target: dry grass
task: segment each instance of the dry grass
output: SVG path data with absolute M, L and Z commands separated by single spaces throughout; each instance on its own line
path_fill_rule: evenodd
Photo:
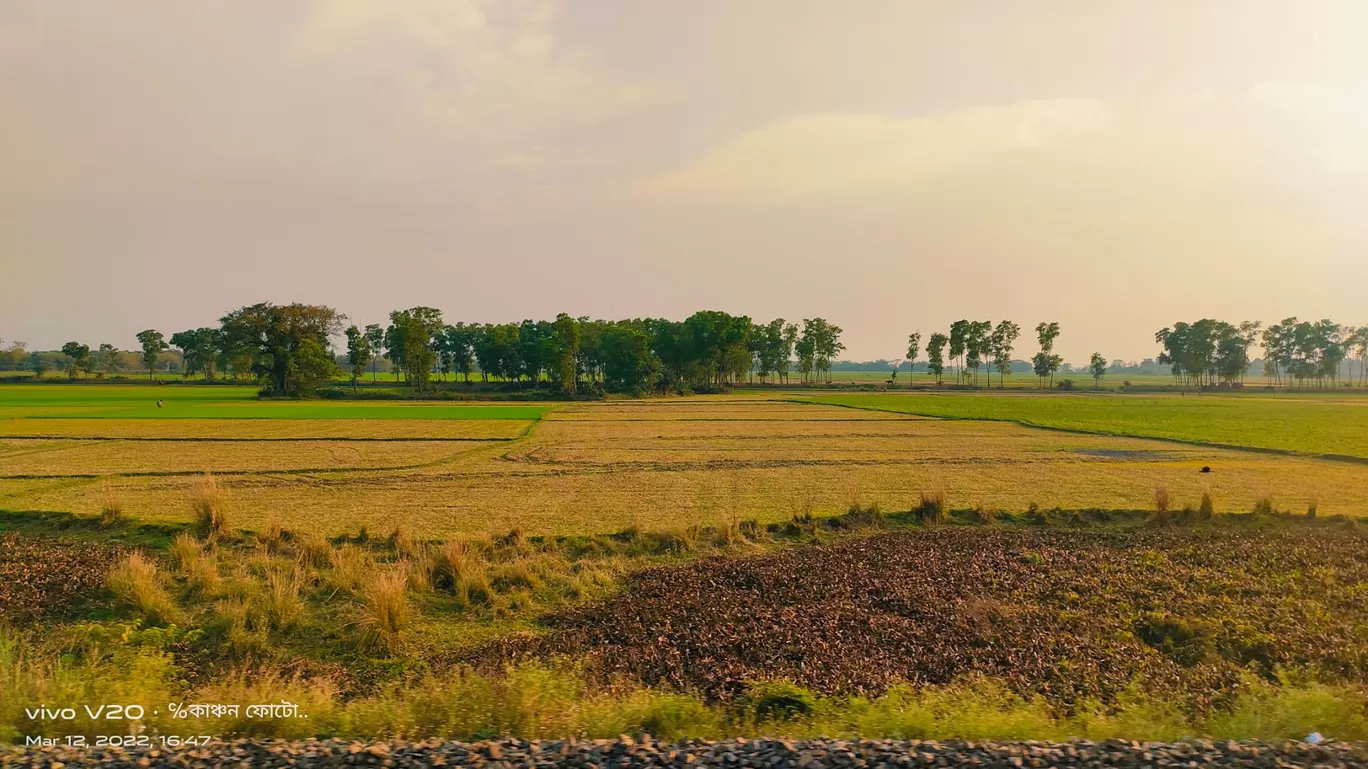
M 358 592 L 372 576 L 375 569 L 374 555 L 368 550 L 349 543 L 330 551 L 331 571 L 328 579 L 336 589 L 351 592 Z
M 334 549 L 331 543 L 315 531 L 307 530 L 294 535 L 292 542 L 297 557 L 303 564 L 316 568 L 328 567 L 333 563 Z
M 304 581 L 304 576 L 298 567 L 273 569 L 267 576 L 264 594 L 260 606 L 271 629 L 281 630 L 291 628 L 303 612 L 304 606 L 300 596 L 300 591 Z
M 189 564 L 198 558 L 202 551 L 201 543 L 193 536 L 187 532 L 182 532 L 172 539 L 168 551 L 173 567 L 184 571 Z
M 1215 514 L 1215 508 L 1213 499 L 1209 491 L 1204 491 L 1201 500 L 1198 510 L 1198 520 L 1209 520 L 1213 518 Z
M 183 570 L 186 576 L 186 584 L 192 594 L 202 597 L 206 597 L 217 593 L 222 583 L 222 579 L 219 573 L 217 559 L 212 552 L 202 552 L 184 565 Z
M 359 625 L 362 646 L 393 648 L 397 643 L 400 634 L 411 622 L 412 610 L 409 602 L 407 576 L 403 571 L 391 570 L 382 574 L 368 585 L 362 596 L 362 618 Z
M 530 423 L 522 420 L 473 420 L 299 419 L 254 419 L 250 420 L 196 419 L 77 419 L 36 420 L 0 419 L 0 435 L 47 436 L 70 439 L 88 438 L 171 439 L 292 440 L 316 440 L 365 438 L 390 440 L 420 437 L 446 440 L 459 439 L 512 439 L 521 434 Z M 235 444 L 215 444 L 232 451 Z M 250 451 L 260 451 L 260 446 L 249 446 Z
M 919 506 L 918 489 L 943 489 L 951 499 L 969 499 L 987 509 L 1021 510 L 1034 499 L 1045 508 L 1146 508 L 1159 484 L 1169 487 L 1173 499 L 1198 499 L 1207 490 L 1230 509 L 1251 509 L 1261 488 L 1276 489 L 1279 496 L 1303 500 L 1320 493 L 1319 515 L 1368 512 L 1368 489 L 1360 465 L 1195 448 L 1156 441 L 1071 435 L 996 423 L 891 418 L 884 414 L 823 406 L 789 407 L 809 416 L 801 417 L 761 401 L 719 400 L 716 413 L 703 401 L 583 404 L 570 406 L 538 425 L 530 437 L 511 445 L 493 443 L 438 464 L 410 470 L 231 477 L 234 524 L 258 530 L 274 512 L 289 529 L 331 536 L 368 527 L 388 534 L 392 511 L 402 509 L 413 538 L 440 539 L 459 533 L 501 534 L 515 528 L 529 535 L 615 532 L 635 524 L 650 532 L 699 524 L 723 528 L 735 520 L 782 522 L 847 510 L 849 488 L 860 488 L 863 501 L 893 512 Z M 10 506 L 95 513 L 100 507 L 96 484 L 0 482 Z M 121 478 L 119 487 L 129 516 L 145 520 L 174 519 L 165 499 L 188 488 L 191 478 Z M 283 454 L 271 461 L 282 470 L 290 467 Z M 1205 475 L 1195 472 L 1209 463 L 1217 472 Z M 269 455 L 277 444 L 257 447 Z
M 948 511 L 945 492 L 940 490 L 928 493 L 921 491 L 918 503 L 913 509 L 914 516 L 921 524 L 937 524 L 944 520 Z
M 1273 515 L 1276 511 L 1274 500 L 1271 495 L 1265 494 L 1256 499 L 1252 509 L 1253 514 L 1258 515 Z
M 214 477 L 208 473 L 197 478 L 191 483 L 190 490 L 191 508 L 195 525 L 202 536 L 213 538 L 227 532 L 228 519 L 223 506 L 222 494 Z
M 136 551 L 112 568 L 107 579 L 107 585 L 117 600 L 154 624 L 164 625 L 173 623 L 178 613 L 172 600 L 160 583 L 157 566 Z
M 1171 519 L 1171 496 L 1169 488 L 1165 485 L 1160 485 L 1155 487 L 1153 501 L 1152 520 L 1158 523 L 1168 523 Z
M 124 507 L 120 498 L 107 481 L 101 483 L 100 525 L 106 528 L 116 526 L 124 520 Z

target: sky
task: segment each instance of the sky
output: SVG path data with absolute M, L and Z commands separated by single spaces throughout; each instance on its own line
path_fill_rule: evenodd
M 1026 330 L 1018 357 L 1033 353 L 1036 322 L 1061 322 L 1057 351 L 1079 365 L 1094 351 L 1131 361 L 1155 355 L 1154 331 L 1181 319 L 1276 320 L 1292 316 L 1368 325 L 1368 4 L 1360 0 L 1203 1 L 637 0 L 0 0 L 0 338 L 50 350 L 69 340 L 131 348 L 144 327 L 171 332 L 215 323 L 225 311 L 257 301 L 327 303 L 361 324 L 383 322 L 392 308 L 440 307 L 449 321 L 500 322 L 571 315 L 682 318 L 700 308 L 791 320 L 821 316 L 843 328 L 847 359 L 901 358 L 909 332 L 934 333 L 959 318 L 1016 320 Z

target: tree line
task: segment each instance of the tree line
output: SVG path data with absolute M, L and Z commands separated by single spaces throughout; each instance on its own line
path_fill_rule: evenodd
M 211 380 L 222 374 L 259 379 L 270 394 L 300 395 L 325 385 L 340 373 L 349 374 L 353 387 L 382 357 L 391 363 L 396 378 L 423 392 L 437 379 L 499 379 L 522 386 L 547 386 L 566 394 L 596 391 L 626 392 L 707 391 L 729 388 L 748 377 L 788 382 L 796 372 L 801 381 L 830 381 L 831 363 L 842 350 L 841 328 L 819 317 L 792 324 L 781 318 L 759 325 L 748 317 L 702 310 L 681 321 L 647 318 L 610 321 L 558 314 L 555 319 L 502 324 L 446 323 L 440 310 L 424 306 L 390 312 L 389 324 L 346 325 L 347 318 L 333 308 L 317 305 L 260 303 L 232 311 L 221 318 L 219 325 L 177 332 L 168 338 L 152 328 L 136 335 L 149 376 L 161 352 L 173 348 L 180 352 L 184 376 L 200 374 Z M 339 357 L 331 345 L 334 338 L 345 338 L 345 353 Z M 70 350 L 75 361 L 83 346 L 71 342 Z M 336 358 L 345 362 L 340 372 Z
M 1156 332 L 1154 340 L 1164 348 L 1157 361 L 1169 366 L 1174 379 L 1185 386 L 1233 385 L 1242 383 L 1252 363 L 1249 351 L 1258 343 L 1264 350 L 1264 372 L 1271 384 L 1306 386 L 1309 382 L 1321 387 L 1340 381 L 1343 363 L 1352 355 L 1359 360 L 1359 383 L 1368 381 L 1365 361 L 1368 357 L 1368 326 L 1356 328 L 1325 320 L 1310 322 L 1291 317 L 1265 328 L 1260 322 L 1246 321 L 1237 325 L 1212 319 L 1204 319 L 1191 323 L 1181 322 Z
M 631 393 L 721 390 L 744 381 L 830 383 L 833 364 L 844 347 L 841 328 L 819 317 L 792 323 L 781 318 L 764 323 L 718 311 L 699 311 L 681 321 L 647 317 L 613 321 L 558 314 L 555 319 L 514 323 L 446 323 L 440 310 L 426 306 L 392 311 L 387 324 L 347 325 L 346 315 L 322 305 L 259 303 L 228 312 L 216 326 L 178 331 L 168 338 L 154 328 L 138 332 L 136 358 L 149 376 L 168 349 L 179 353 L 181 374 L 258 379 L 267 392 L 290 395 L 304 394 L 348 374 L 354 388 L 369 368 L 374 381 L 380 359 L 388 360 L 397 379 L 422 392 L 439 380 L 497 379 L 522 386 L 546 386 L 566 394 L 602 391 Z M 1357 357 L 1360 383 L 1368 383 L 1368 326 L 1356 328 L 1328 321 L 1306 322 L 1293 317 L 1267 327 L 1250 320 L 1237 325 L 1212 319 L 1177 323 L 1154 334 L 1162 350 L 1156 359 L 1183 386 L 1241 385 L 1250 369 L 1255 345 L 1264 347 L 1264 369 L 1270 384 L 1324 386 L 1341 378 L 1344 361 Z M 894 381 L 903 362 L 913 369 L 924 350 L 927 372 L 941 386 L 950 367 L 958 385 L 991 387 L 996 370 L 1000 389 L 1013 372 L 1014 352 L 1023 330 L 1016 322 L 960 320 L 924 339 L 920 331 L 909 334 L 905 361 L 889 361 Z M 61 347 L 69 376 L 112 373 L 126 367 L 130 354 L 105 343 L 95 348 L 72 340 Z M 1054 349 L 1062 330 L 1057 322 L 1041 322 L 1034 328 L 1038 350 L 1027 361 L 1040 387 L 1051 387 L 1064 362 Z M 0 352 L 0 361 L 15 369 L 24 361 L 41 376 L 50 360 L 19 342 Z M 1097 383 L 1120 364 L 1093 353 L 1087 370 Z M 345 338 L 345 352 L 339 355 L 332 344 Z
M 990 321 L 974 321 L 963 319 L 952 323 L 948 334 L 935 332 L 926 341 L 927 369 L 938 385 L 943 384 L 948 355 L 956 376 L 956 384 L 979 386 L 981 370 L 986 377 L 986 385 L 992 387 L 992 373 L 995 368 L 999 375 L 999 388 L 1005 387 L 1005 379 L 1011 375 L 1015 345 L 1021 334 L 1021 327 L 1013 321 L 1003 320 L 995 325 Z M 1063 358 L 1054 352 L 1054 345 L 1061 332 L 1059 322 L 1041 322 L 1035 329 L 1039 350 L 1029 362 L 1041 388 L 1051 384 L 1063 364 Z M 906 361 L 914 368 L 922 348 L 923 334 L 918 331 L 909 335 Z M 896 366 L 893 375 L 896 380 Z

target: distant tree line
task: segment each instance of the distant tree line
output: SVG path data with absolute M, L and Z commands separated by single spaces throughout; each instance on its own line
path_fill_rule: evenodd
M 1157 361 L 1168 366 L 1175 380 L 1186 386 L 1234 385 L 1242 383 L 1252 364 L 1250 352 L 1256 343 L 1264 348 L 1263 369 L 1271 384 L 1306 386 L 1308 382 L 1323 387 L 1341 380 L 1344 362 L 1352 355 L 1359 361 L 1359 382 L 1365 382 L 1364 362 L 1368 354 L 1368 326 L 1356 328 L 1328 321 L 1306 322 L 1293 317 L 1265 329 L 1260 322 L 1246 321 L 1237 325 L 1212 319 L 1204 319 L 1191 323 L 1182 322 L 1156 332 L 1155 340 L 1164 348 Z
M 942 384 L 947 367 L 947 351 L 957 384 L 979 386 L 980 370 L 986 375 L 986 386 L 992 387 L 992 373 L 995 368 L 999 375 L 999 388 L 1005 387 L 1005 379 L 1013 373 L 1015 345 L 1021 334 L 1021 327 L 1013 321 L 1003 320 L 995 325 L 990 321 L 974 321 L 963 319 L 952 323 L 948 334 L 935 332 L 926 340 L 927 372 L 936 379 L 938 385 Z M 1054 353 L 1054 344 L 1061 332 L 1059 322 L 1041 322 L 1035 329 L 1040 350 L 1030 359 L 1031 369 L 1036 376 L 1040 387 L 1050 385 L 1063 364 L 1062 357 Z M 913 371 L 922 347 L 922 332 L 909 334 L 906 360 Z
M 524 386 L 547 386 L 566 394 L 595 391 L 627 392 L 704 391 L 728 388 L 748 378 L 788 383 L 795 372 L 801 381 L 830 381 L 831 364 L 844 347 L 839 338 L 843 330 L 821 318 L 804 319 L 800 325 L 780 319 L 757 325 L 749 318 L 716 311 L 699 311 L 682 321 L 654 318 L 607 321 L 559 314 L 554 320 L 498 324 L 446 323 L 440 310 L 425 306 L 393 311 L 387 325 L 345 326 L 346 317 L 332 308 L 317 305 L 260 303 L 231 311 L 216 326 L 175 332 L 168 339 L 151 328 L 137 335 L 143 367 L 150 374 L 164 350 L 178 350 L 183 375 L 250 377 L 260 381 L 267 392 L 288 395 L 304 394 L 324 385 L 341 373 L 331 341 L 339 336 L 345 339 L 344 369 L 354 384 L 382 358 L 389 361 L 397 379 L 420 391 L 430 388 L 433 378 L 500 380 Z M 62 348 L 79 367 L 88 348 L 74 342 Z
M 154 328 L 137 333 L 138 350 L 130 354 L 106 342 L 95 348 L 72 340 L 56 352 L 29 352 L 25 343 L 0 344 L 0 369 L 28 368 L 40 376 L 55 365 L 71 376 L 104 376 L 138 366 L 150 376 L 157 370 L 178 369 L 183 375 L 257 380 L 267 392 L 299 396 L 349 373 L 353 388 L 369 369 L 374 381 L 380 360 L 388 361 L 395 378 L 422 392 L 438 380 L 496 379 L 521 386 L 548 387 L 566 394 L 602 391 L 631 393 L 721 390 L 745 381 L 830 383 L 832 369 L 852 366 L 835 360 L 844 347 L 841 328 L 819 317 L 791 323 L 781 318 L 764 323 L 718 311 L 700 311 L 681 321 L 647 318 L 610 321 L 558 314 L 555 319 L 501 324 L 444 322 L 442 311 L 425 306 L 392 311 L 387 325 L 345 326 L 347 318 L 333 308 L 317 305 L 259 303 L 225 313 L 217 326 L 177 331 L 168 338 Z M 1263 369 L 1271 384 L 1327 386 L 1348 376 L 1368 385 L 1368 326 L 1356 328 L 1325 321 L 1305 322 L 1292 317 L 1265 328 L 1258 322 L 1231 323 L 1210 319 L 1177 323 L 1154 334 L 1163 352 L 1139 365 L 1092 354 L 1086 370 L 1098 385 L 1108 373 L 1145 373 L 1163 365 L 1182 386 L 1238 385 L 1250 371 L 1254 346 L 1264 348 Z M 893 380 L 904 362 L 912 372 L 924 351 L 926 371 L 940 386 L 949 370 L 959 385 L 992 387 L 994 369 L 1001 388 L 1010 375 L 1027 365 L 1041 387 L 1053 387 L 1059 371 L 1074 371 L 1053 350 L 1062 330 L 1058 322 L 1043 322 L 1034 327 L 1038 349 L 1025 363 L 1012 358 L 1022 329 L 1013 321 L 962 320 L 924 339 L 920 330 L 908 336 L 905 360 L 877 362 L 891 369 Z M 346 352 L 339 356 L 332 344 L 344 337 Z

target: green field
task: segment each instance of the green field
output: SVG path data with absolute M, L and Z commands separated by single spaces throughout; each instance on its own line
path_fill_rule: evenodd
M 1278 450 L 1320 455 L 1331 454 L 1368 458 L 1368 399 L 1315 395 L 1146 395 L 1062 394 L 1020 395 L 952 393 L 865 394 L 817 396 L 808 400 L 818 403 L 943 418 L 1008 421 L 1027 426 Z
M 359 401 L 335 401 L 257 400 L 257 388 L 225 386 L 183 388 L 170 386 L 7 385 L 0 388 L 0 419 L 34 418 L 125 419 L 386 419 L 484 419 L 536 420 L 555 406 L 529 405 L 422 403 Z

